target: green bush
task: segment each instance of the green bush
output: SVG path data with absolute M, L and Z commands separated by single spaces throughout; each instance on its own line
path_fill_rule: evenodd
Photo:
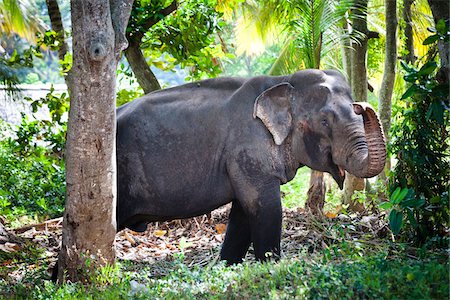
M 401 100 L 408 100 L 408 106 L 400 115 L 392 128 L 392 140 L 391 151 L 398 161 L 391 175 L 390 182 L 390 201 L 382 205 L 384 208 L 391 209 L 389 216 L 391 228 L 395 234 L 399 233 L 402 227 L 406 229 L 404 233 L 410 233 L 416 242 L 422 243 L 433 237 L 446 237 L 446 231 L 449 226 L 449 195 L 450 159 L 449 144 L 450 140 L 449 111 L 449 84 L 439 82 L 436 78 L 437 63 L 430 59 L 418 69 L 402 63 L 406 73 L 404 79 L 409 85 Z M 443 22 L 438 22 L 436 34 L 425 40 L 423 44 L 430 43 L 440 38 L 448 41 L 448 26 Z
M 65 191 L 65 181 L 64 162 L 59 158 L 49 154 L 45 148 L 40 146 L 35 146 L 32 151 L 27 155 L 23 155 L 16 151 L 16 145 L 11 138 L 0 141 L 0 215 L 8 217 L 14 217 L 22 215 L 36 215 L 44 217 L 54 217 L 61 216 L 64 207 Z
M 16 220 L 18 216 L 28 215 L 40 218 L 57 217 L 62 215 L 65 198 L 65 173 L 63 156 L 65 140 L 66 124 L 61 118 L 67 111 L 68 106 L 65 105 L 67 98 L 65 94 L 58 97 L 52 95 L 53 90 L 45 97 L 31 103 L 34 112 L 39 106 L 46 105 L 49 109 L 52 121 L 30 119 L 22 114 L 22 123 L 14 129 L 3 123 L 0 138 L 0 215 L 6 216 L 10 221 Z

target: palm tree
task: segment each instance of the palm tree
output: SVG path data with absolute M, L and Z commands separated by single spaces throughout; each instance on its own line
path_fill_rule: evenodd
M 34 42 L 36 38 L 36 32 L 43 32 L 45 28 L 45 24 L 39 19 L 33 11 L 35 7 L 27 0 L 0 0 L 0 32 L 7 36 L 10 36 L 14 34 L 26 39 L 31 42 Z M 5 47 L 2 43 L 2 36 L 0 36 L 0 83 L 6 85 L 10 92 L 16 90 L 15 86 L 19 83 L 13 68 L 7 62 Z
M 35 8 L 32 2 L 27 0 L 0 0 L 0 31 L 7 35 L 16 34 L 23 38 L 27 39 L 29 41 L 35 41 L 36 36 L 36 32 L 43 32 L 46 26 L 36 15 L 37 15 L 34 10 Z

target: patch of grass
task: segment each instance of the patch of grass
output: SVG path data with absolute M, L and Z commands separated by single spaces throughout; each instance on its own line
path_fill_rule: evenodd
M 409 299 L 443 299 L 448 297 L 449 289 L 448 282 L 449 278 L 448 269 L 449 265 L 446 254 L 428 253 L 419 259 L 411 258 L 405 255 L 389 256 L 388 251 L 355 259 L 328 260 L 321 255 L 284 259 L 279 262 L 260 263 L 256 262 L 246 262 L 239 265 L 228 267 L 221 263 L 210 267 L 188 266 L 180 259 L 176 259 L 165 266 L 169 268 L 167 276 L 151 277 L 152 264 L 147 266 L 141 263 L 135 266 L 132 262 L 123 262 L 120 267 L 108 269 L 97 274 L 92 285 L 66 284 L 59 287 L 48 281 L 36 282 L 35 286 L 20 284 L 5 289 L 0 279 L 0 296 L 20 298 L 47 299 L 223 299 L 291 299 L 295 298 L 320 299 L 376 299 L 380 298 Z
M 304 167 L 298 170 L 295 178 L 291 181 L 281 186 L 282 198 L 283 207 L 284 206 L 288 208 L 299 207 L 304 207 L 307 197 L 307 193 L 309 186 L 310 168 Z

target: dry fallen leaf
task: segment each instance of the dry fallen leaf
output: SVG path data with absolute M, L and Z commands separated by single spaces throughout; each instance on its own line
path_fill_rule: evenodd
M 21 249 L 19 245 L 14 243 L 7 242 L 4 244 L 0 244 L 0 251 L 9 252 L 15 252 Z
M 333 212 L 327 212 L 326 211 L 325 216 L 331 219 L 333 219 L 337 217 L 337 214 Z
M 132 246 L 133 246 L 137 243 L 136 242 L 125 230 L 124 235 L 126 239 L 127 240 L 129 241 Z
M 215 227 L 216 231 L 218 234 L 222 234 L 226 232 L 226 224 L 220 223 L 221 224 L 216 224 Z
M 166 230 L 155 230 L 154 233 L 155 236 L 158 237 L 164 236 L 167 232 Z

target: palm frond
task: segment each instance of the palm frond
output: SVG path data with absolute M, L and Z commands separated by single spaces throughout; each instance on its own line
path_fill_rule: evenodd
M 272 0 L 265 0 L 263 1 L 246 1 L 241 6 L 240 17 L 239 17 L 235 27 L 235 32 L 238 45 L 237 50 L 237 54 L 240 55 L 244 53 L 248 55 L 253 55 L 262 53 L 266 47 L 278 42 L 283 39 L 283 28 L 279 20 L 286 20 L 288 6 L 281 2 Z
M 46 30 L 46 26 L 36 15 L 33 11 L 35 9 L 34 2 L 27 0 L 0 0 L 0 31 L 1 31 L 9 35 L 14 33 L 30 41 L 35 41 L 36 36 L 36 32 L 43 32 Z

